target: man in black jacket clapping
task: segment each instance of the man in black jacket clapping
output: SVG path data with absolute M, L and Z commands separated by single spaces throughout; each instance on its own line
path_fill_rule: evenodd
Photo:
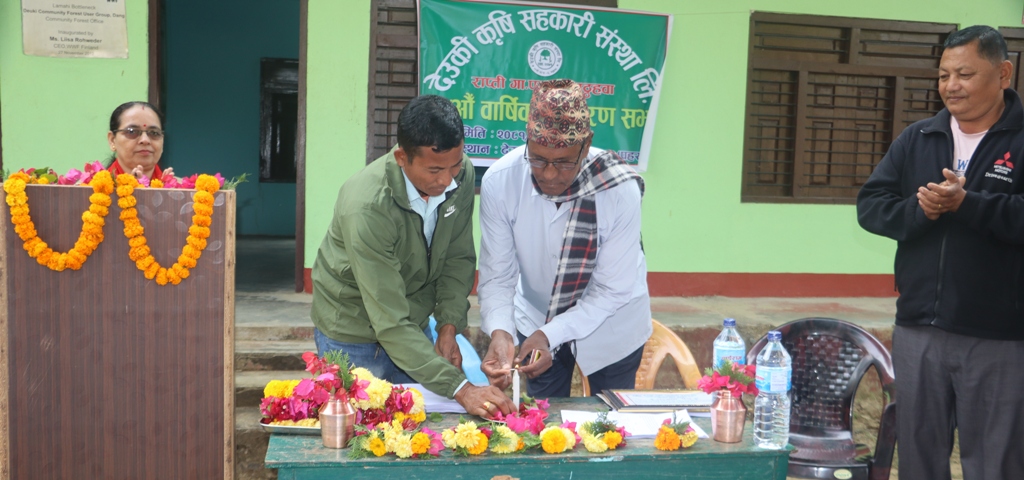
M 897 382 L 897 432 L 901 477 L 920 479 L 949 479 L 954 430 L 958 430 L 965 480 L 1024 478 L 1024 457 L 1020 443 L 1024 437 L 1024 275 L 1024 112 L 1019 95 L 1009 88 L 1012 70 L 1004 38 L 991 27 L 973 26 L 949 35 L 939 65 L 939 93 L 946 107 L 935 116 L 911 125 L 896 139 L 857 197 L 858 220 L 864 229 L 899 241 L 895 261 L 896 286 L 900 294 L 893 337 L 893 357 Z

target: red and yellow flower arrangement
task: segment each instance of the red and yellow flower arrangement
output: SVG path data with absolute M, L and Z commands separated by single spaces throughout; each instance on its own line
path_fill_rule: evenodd
M 656 449 L 667 451 L 674 451 L 680 448 L 688 448 L 695 444 L 699 436 L 694 429 L 690 427 L 689 422 L 683 422 L 677 423 L 672 419 L 665 419 L 655 438 L 654 445 Z
M 306 369 L 313 376 L 299 380 L 276 380 L 269 382 L 264 390 L 264 397 L 261 402 L 262 424 L 318 426 L 319 409 L 337 389 L 343 390 L 357 413 L 357 423 L 374 429 L 381 424 L 396 424 L 409 431 L 416 429 L 426 418 L 423 395 L 415 389 L 396 386 L 375 377 L 367 369 L 350 366 L 347 354 L 333 350 L 321 358 L 312 352 L 303 353 Z

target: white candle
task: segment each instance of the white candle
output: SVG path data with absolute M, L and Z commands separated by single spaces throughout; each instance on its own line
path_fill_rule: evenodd
M 513 401 L 517 413 L 519 411 L 520 397 L 520 381 L 518 369 L 514 369 L 512 372 L 513 394 Z

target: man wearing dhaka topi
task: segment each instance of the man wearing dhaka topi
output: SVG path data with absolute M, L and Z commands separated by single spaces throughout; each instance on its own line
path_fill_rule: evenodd
M 481 367 L 493 385 L 504 388 L 511 382 L 510 370 L 515 364 L 527 378 L 528 394 L 537 397 L 569 397 L 573 367 L 578 363 L 595 393 L 610 388 L 633 388 L 644 345 L 652 331 L 645 258 L 640 240 L 643 179 L 613 152 L 591 147 L 593 137 L 588 106 L 581 86 L 572 80 L 543 81 L 533 92 L 527 126 L 527 144 L 508 153 L 489 168 L 482 181 L 480 205 L 482 236 L 478 293 L 481 307 L 482 328 L 492 339 Z M 522 362 L 528 357 L 537 359 L 528 365 Z M 516 357 L 515 344 L 521 344 Z

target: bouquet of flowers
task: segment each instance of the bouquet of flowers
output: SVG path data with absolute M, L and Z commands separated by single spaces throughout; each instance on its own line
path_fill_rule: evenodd
M 261 403 L 262 423 L 278 425 L 289 425 L 318 426 L 319 408 L 333 396 L 346 398 L 356 410 L 358 424 L 373 428 L 381 424 L 391 424 L 396 421 L 406 430 L 413 430 L 426 419 L 423 396 L 417 389 L 400 387 L 375 377 L 366 369 L 351 366 L 347 355 L 339 351 L 330 351 L 322 358 L 311 352 L 303 353 L 303 359 L 306 363 L 306 369 L 313 377 L 291 381 L 270 381 L 264 391 L 264 397 Z M 303 423 L 296 423 L 307 419 L 313 419 Z
M 607 420 L 607 412 L 601 412 L 595 421 L 583 423 L 577 431 L 585 447 L 589 452 L 596 453 L 601 453 L 609 450 L 613 450 L 620 446 L 626 446 L 625 438 L 631 435 L 625 429 L 625 427 L 618 427 L 615 422 Z
M 745 392 L 755 396 L 759 393 L 755 383 L 755 375 L 756 367 L 752 365 L 738 365 L 726 359 L 718 369 L 706 368 L 705 375 L 698 381 L 698 387 L 707 393 L 723 390 L 727 390 L 735 397 L 741 397 Z
M 655 438 L 654 445 L 658 450 L 671 451 L 677 450 L 681 447 L 688 448 L 697 442 L 698 436 L 695 430 L 689 426 L 689 422 L 675 422 L 674 415 L 672 419 L 665 419 Z

